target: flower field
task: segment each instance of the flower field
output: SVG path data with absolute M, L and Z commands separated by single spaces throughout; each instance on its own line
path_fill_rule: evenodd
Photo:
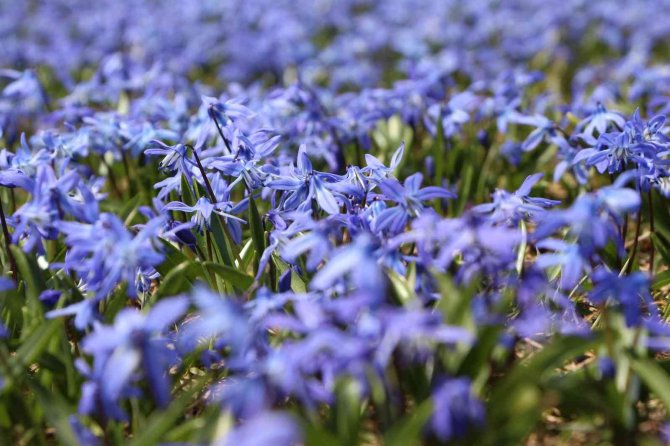
M 215 445 L 219 446 L 454 445 L 670 445 L 670 121 L 670 0 L 98 0 L 0 1 L 0 445 Z

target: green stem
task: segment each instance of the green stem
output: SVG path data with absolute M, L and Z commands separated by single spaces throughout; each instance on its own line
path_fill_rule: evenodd
M 123 195 L 121 191 L 118 186 L 118 183 L 116 182 L 116 178 L 113 172 L 112 167 L 111 165 L 107 163 L 104 159 L 104 154 L 101 159 L 102 163 L 106 166 L 108 173 L 108 175 L 112 189 L 115 194 L 119 199 L 123 199 Z

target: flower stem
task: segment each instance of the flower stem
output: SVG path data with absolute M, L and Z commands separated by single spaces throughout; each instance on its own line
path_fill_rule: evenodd
M 190 146 L 197 165 L 203 178 L 203 180 L 212 204 L 216 204 L 218 202 L 213 189 L 206 174 L 206 172 L 198 156 L 194 147 Z M 221 220 L 222 226 L 226 236 L 231 243 L 231 250 L 234 257 L 237 262 L 241 265 L 241 260 L 237 251 L 232 244 L 233 239 L 228 229 L 228 227 L 223 217 L 219 215 L 219 217 Z
M 0 221 L 2 228 L 6 249 L 8 257 L 12 271 L 12 276 L 15 282 L 18 279 L 16 262 L 10 248 L 11 245 L 10 236 L 4 212 L 2 205 L 2 200 L 0 200 Z
M 628 259 L 624 267 L 626 274 L 630 273 L 634 262 L 637 251 L 638 246 L 641 227 L 642 211 L 640 208 L 637 213 L 635 234 L 632 248 Z
M 195 149 L 191 146 L 192 151 L 197 165 L 203 178 L 203 181 L 207 190 L 211 203 L 216 205 L 217 201 L 213 189 L 206 174 L 206 172 L 197 154 Z
M 223 140 L 226 147 L 229 153 L 230 154 L 234 153 L 233 152 L 229 142 L 223 133 L 222 128 L 219 123 L 213 110 L 211 108 L 207 111 L 210 117 L 214 122 L 216 127 L 219 134 Z
M 648 195 L 648 208 L 649 216 L 650 230 L 651 234 L 655 234 L 655 219 L 653 205 L 653 198 L 652 189 L 650 188 L 647 193 Z M 653 276 L 654 272 L 655 250 L 654 244 L 651 242 L 650 249 L 650 257 L 649 274 Z

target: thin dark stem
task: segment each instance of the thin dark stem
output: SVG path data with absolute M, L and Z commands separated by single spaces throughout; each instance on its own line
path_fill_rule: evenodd
M 0 201 L 0 220 L 2 228 L 5 244 L 8 257 L 12 271 L 12 276 L 15 282 L 18 278 L 18 275 L 16 263 L 10 248 L 11 245 L 10 236 L 1 200 Z
M 229 152 L 229 155 L 233 153 L 231 146 L 226 137 L 224 136 L 222 128 L 216 117 L 216 116 L 212 109 L 210 108 L 208 112 L 211 118 L 214 122 L 216 127 L 219 134 L 223 140 L 225 145 Z
M 655 221 L 653 203 L 653 198 L 652 189 L 650 188 L 647 193 L 648 197 L 649 214 L 650 230 L 651 234 L 655 234 Z M 655 249 L 653 239 L 650 248 L 650 261 L 649 272 L 652 276 L 654 273 Z
M 216 197 L 210 182 L 206 174 L 206 172 L 197 154 L 195 149 L 191 146 L 189 146 L 191 149 L 195 159 L 197 165 L 200 171 L 203 178 L 204 183 L 211 201 L 213 204 L 217 203 Z
M 641 209 L 637 211 L 636 223 L 636 227 L 634 239 L 632 248 L 629 257 L 626 268 L 626 274 L 630 273 L 634 262 L 637 251 L 638 246 L 641 227 L 642 213 Z
M 210 182 L 206 174 L 206 172 L 195 150 L 192 146 L 188 145 L 192 152 L 199 170 L 200 170 L 206 188 L 212 204 L 216 204 L 217 202 L 215 194 Z M 229 231 L 223 216 L 219 215 L 222 225 L 224 231 L 232 245 L 232 237 Z M 237 251 L 233 249 L 232 250 L 233 255 L 237 261 L 241 264 L 241 260 Z

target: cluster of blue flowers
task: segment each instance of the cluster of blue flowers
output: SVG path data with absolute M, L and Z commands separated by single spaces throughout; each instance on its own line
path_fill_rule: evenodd
M 113 426 L 132 430 L 150 411 L 167 411 L 184 395 L 192 397 L 175 418 L 212 423 L 211 436 L 196 441 L 222 445 L 317 444 L 329 435 L 342 444 L 356 444 L 366 434 L 383 439 L 411 429 L 408 419 L 420 418 L 417 437 L 440 444 L 461 439 L 499 445 L 491 437 L 502 421 L 487 405 L 499 400 L 495 385 L 528 350 L 563 339 L 602 340 L 580 352 L 598 358 L 596 375 L 634 409 L 640 390 L 639 356 L 670 351 L 670 330 L 664 295 L 670 257 L 670 139 L 665 117 L 670 96 L 670 65 L 658 63 L 670 34 L 670 24 L 648 19 L 670 12 L 670 1 L 640 0 L 623 3 L 608 0 L 438 1 L 102 1 L 56 0 L 45 2 L 5 2 L 0 13 L 0 163 L 0 211 L 3 232 L 0 336 L 8 341 L 0 351 L 0 376 L 17 381 L 4 365 L 27 335 L 25 320 L 17 318 L 12 301 L 38 295 L 38 321 L 58 321 L 76 376 L 78 409 L 65 424 L 81 444 L 111 444 Z M 638 432 L 635 417 L 626 412 L 614 431 Z

